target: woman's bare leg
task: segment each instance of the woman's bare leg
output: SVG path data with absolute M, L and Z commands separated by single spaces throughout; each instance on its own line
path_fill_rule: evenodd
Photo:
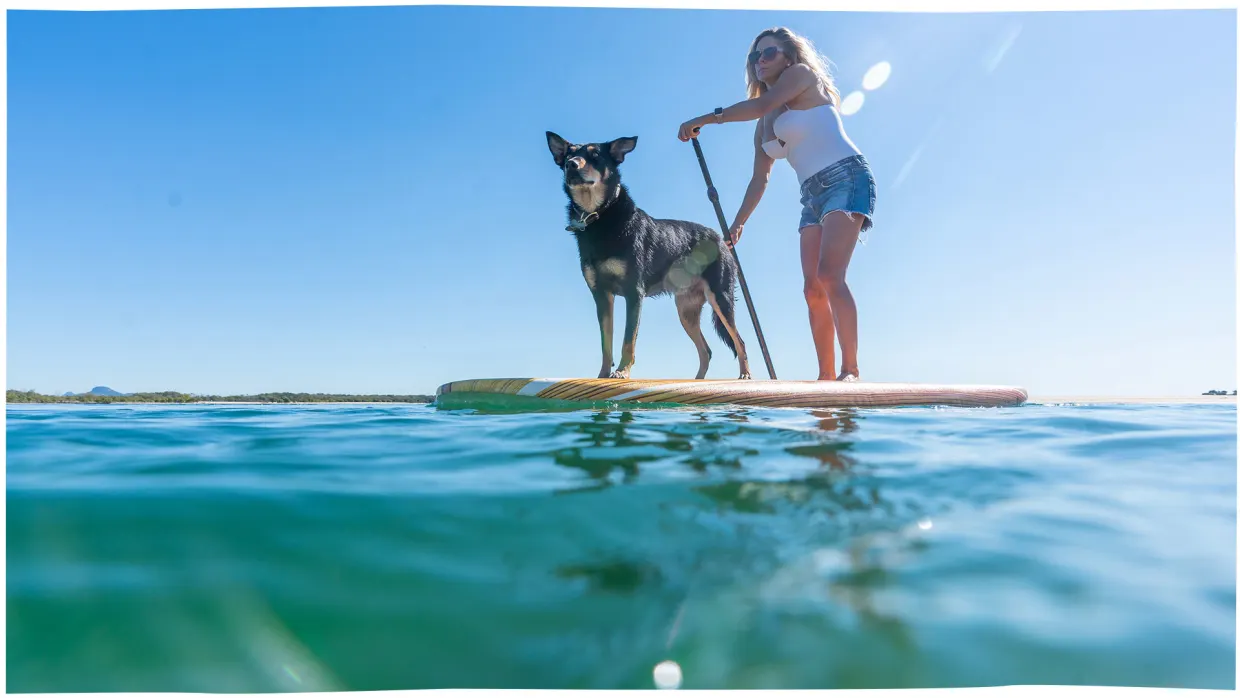
M 829 214 L 824 218 L 820 227 L 820 252 L 816 274 L 819 284 L 825 289 L 839 338 L 842 357 L 840 379 L 859 378 L 857 312 L 855 302 L 846 282 L 846 273 L 864 220 L 864 216 L 837 211 Z M 804 253 L 804 234 L 802 248 Z
M 826 287 L 819 281 L 818 270 L 820 265 L 822 228 L 817 225 L 801 228 L 800 248 L 802 268 L 804 280 L 804 293 L 808 309 L 810 325 L 819 365 L 818 380 L 834 380 L 836 376 L 834 365 L 835 323 Z

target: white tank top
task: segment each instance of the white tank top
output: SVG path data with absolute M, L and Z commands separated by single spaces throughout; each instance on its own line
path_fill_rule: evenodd
M 796 173 L 801 183 L 824 168 L 840 160 L 861 153 L 845 133 L 839 112 L 832 104 L 825 104 L 805 110 L 789 109 L 776 118 L 772 128 L 778 140 L 768 141 L 762 144 L 764 151 L 771 157 L 777 159 L 786 158 Z

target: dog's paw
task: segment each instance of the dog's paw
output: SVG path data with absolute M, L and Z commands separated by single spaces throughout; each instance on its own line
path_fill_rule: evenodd
M 630 370 L 626 369 L 620 370 L 612 371 L 608 377 L 614 379 L 628 379 L 630 376 Z
M 752 380 L 752 376 L 750 372 L 742 372 L 737 380 Z

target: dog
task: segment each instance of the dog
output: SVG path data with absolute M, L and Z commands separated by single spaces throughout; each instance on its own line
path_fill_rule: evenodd
M 635 347 L 644 298 L 673 294 L 681 324 L 697 349 L 699 364 L 696 380 L 705 377 L 712 354 L 700 328 L 702 308 L 709 302 L 713 310 L 714 328 L 738 360 L 741 380 L 752 378 L 744 343 L 736 329 L 734 288 L 739 273 L 736 259 L 719 234 L 707 226 L 688 221 L 653 218 L 635 204 L 621 178 L 618 167 L 636 147 L 637 137 L 624 137 L 603 143 L 574 144 L 547 130 L 547 143 L 556 165 L 562 169 L 570 231 L 576 239 L 582 275 L 595 303 L 602 347 L 602 364 L 598 378 L 629 378 L 635 362 Z M 626 317 L 620 364 L 613 369 L 613 299 L 618 295 L 625 299 Z

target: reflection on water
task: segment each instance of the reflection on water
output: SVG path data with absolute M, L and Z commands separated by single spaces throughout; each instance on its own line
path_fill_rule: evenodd
M 618 485 L 636 485 L 645 466 L 665 468 L 672 463 L 710 481 L 692 489 L 714 503 L 719 510 L 751 514 L 771 514 L 790 506 L 830 521 L 875 512 L 890 516 L 897 514 L 896 504 L 882 500 L 875 478 L 850 478 L 860 464 L 854 451 L 863 417 L 854 409 L 812 409 L 814 429 L 775 428 L 753 417 L 753 411 L 745 407 L 714 412 L 702 412 L 668 423 L 640 418 L 633 410 L 600 410 L 558 423 L 552 438 L 570 437 L 570 444 L 549 452 L 556 465 L 581 471 L 590 481 L 586 484 L 557 491 L 561 494 L 593 492 Z M 762 454 L 760 443 L 745 436 L 792 443 L 781 448 L 784 453 L 816 464 L 811 471 L 793 464 L 776 477 L 755 477 L 744 469 Z
M 643 465 L 669 460 L 700 475 L 723 475 L 691 489 L 711 503 L 716 514 L 779 516 L 824 533 L 820 541 L 827 544 L 804 559 L 805 566 L 768 567 L 796 577 L 797 596 L 810 595 L 848 607 L 862 623 L 907 644 L 907 630 L 897 616 L 876 606 L 873 594 L 889 583 L 901 556 L 892 553 L 893 546 L 911 552 L 903 530 L 914 529 L 911 515 L 883 497 L 874 477 L 855 477 L 860 461 L 854 450 L 864 418 L 854 409 L 820 409 L 810 411 L 813 428 L 796 430 L 774 429 L 758 420 L 748 408 L 701 412 L 667 425 L 640 419 L 632 410 L 601 410 L 559 423 L 555 436 L 573 436 L 572 444 L 553 451 L 555 464 L 584 472 L 593 484 L 567 491 L 588 492 L 613 486 L 638 484 Z M 657 564 L 649 560 L 610 559 L 562 565 L 554 571 L 557 578 L 583 582 L 587 592 L 627 594 L 665 579 Z M 792 469 L 787 477 L 761 479 L 745 476 L 746 461 L 760 455 L 759 448 L 736 446 L 736 436 L 748 432 L 796 442 L 783 447 L 783 453 L 814 462 L 814 469 Z M 885 517 L 904 521 L 893 530 L 849 538 L 849 534 Z M 713 565 L 703 558 L 694 564 L 699 586 Z M 744 536 L 738 535 L 729 544 L 743 546 Z M 735 577 L 715 572 L 720 581 Z M 751 551 L 748 564 L 756 570 Z
M 733 425 L 748 422 L 744 409 L 719 413 L 697 413 L 690 419 L 671 424 L 652 424 L 638 421 L 633 410 L 600 410 L 583 417 L 566 421 L 556 427 L 553 437 L 574 436 L 572 445 L 555 449 L 551 455 L 557 465 L 580 470 L 592 480 L 592 484 L 567 491 L 576 492 L 592 491 L 618 484 L 633 484 L 641 472 L 641 466 L 646 463 L 669 460 L 686 466 L 697 473 L 705 474 L 714 469 L 739 470 L 745 457 L 758 456 L 759 450 L 750 447 L 729 445 L 728 440 L 742 433 L 744 429 Z
M 856 410 L 848 409 L 838 410 L 811 410 L 810 414 L 817 418 L 817 426 L 822 432 L 836 438 L 827 438 L 818 444 L 789 448 L 787 452 L 797 455 L 802 455 L 816 459 L 828 469 L 838 471 L 847 471 L 855 465 L 856 461 L 848 455 L 848 450 L 853 446 L 853 441 L 839 437 L 857 432 L 859 425 Z
M 702 475 L 714 469 L 740 471 L 745 460 L 760 455 L 758 448 L 730 445 L 728 441 L 748 433 L 771 433 L 769 426 L 745 427 L 750 422 L 749 409 L 734 409 L 715 413 L 699 412 L 692 419 L 666 425 L 638 422 L 633 410 L 600 410 L 578 419 L 569 420 L 557 425 L 553 436 L 577 436 L 572 445 L 557 449 L 551 454 L 558 465 L 580 470 L 601 486 L 634 482 L 640 473 L 642 464 L 672 458 Z M 859 420 L 855 410 L 811 410 L 820 433 L 809 432 L 803 443 L 787 447 L 786 453 L 813 459 L 826 469 L 847 472 L 857 461 L 848 454 L 854 440 L 844 437 L 858 431 Z

